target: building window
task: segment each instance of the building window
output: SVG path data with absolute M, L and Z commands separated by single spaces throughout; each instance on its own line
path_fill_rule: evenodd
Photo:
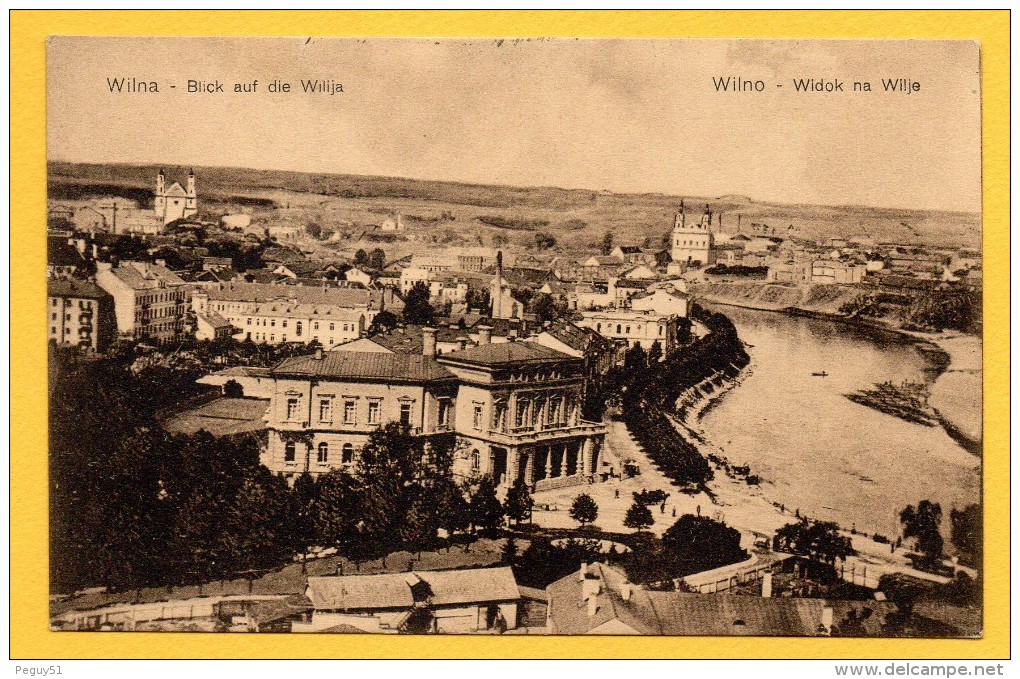
M 529 422 L 529 415 L 530 403 L 526 399 L 521 401 L 518 401 L 515 422 L 515 426 L 519 428 L 526 426 Z
M 317 322 L 313 322 L 313 328 L 314 330 L 318 330 L 319 328 L 319 323 Z
M 355 424 L 356 420 L 356 402 L 353 400 L 345 400 L 344 405 L 344 424 Z
M 476 430 L 482 430 L 483 414 L 483 408 L 482 404 L 474 404 L 473 409 L 473 428 Z
M 407 402 L 400 403 L 400 413 L 399 420 L 401 424 L 406 425 L 410 425 L 411 421 L 411 403 Z
M 439 399 L 438 404 L 438 425 L 444 428 L 449 426 L 449 421 L 450 403 L 449 399 Z
M 331 399 L 321 399 L 319 406 L 319 420 L 322 422 L 332 422 L 332 403 Z
M 298 415 L 298 408 L 299 402 L 297 398 L 287 398 L 287 420 L 293 420 L 297 419 Z
M 251 318 L 247 318 L 247 325 L 250 326 L 252 325 L 252 320 Z
M 353 453 L 353 446 L 349 443 L 345 443 L 342 448 L 342 464 L 352 464 L 354 456 Z
M 324 442 L 320 442 L 318 446 L 317 453 L 317 462 L 322 465 L 328 461 L 328 456 L 329 448 L 328 443 Z
M 299 322 L 296 322 L 296 336 L 300 337 L 302 334 L 302 327 L 303 325 L 301 321 L 297 321 Z
M 51 318 L 51 320 L 57 320 L 57 315 L 56 313 L 52 313 Z
M 561 398 L 554 396 L 549 398 L 548 413 L 548 424 L 559 424 L 562 419 L 562 415 Z
M 295 453 L 296 449 L 295 442 L 290 441 L 285 444 L 285 453 L 284 458 L 285 462 L 294 462 L 296 457 Z
M 369 424 L 378 424 L 380 420 L 380 401 L 369 401 L 368 404 L 367 418 Z
M 664 331 L 664 326 L 659 326 L 658 330 L 658 334 L 661 336 L 663 335 Z
M 288 321 L 285 318 L 282 322 L 282 327 L 286 328 L 287 326 Z
M 619 334 L 621 333 L 621 325 L 619 324 L 617 324 L 616 329 L 616 333 Z
M 270 326 L 273 327 L 275 327 L 276 324 L 275 319 L 272 319 L 270 322 Z
M 335 324 L 331 322 L 329 325 L 329 329 L 330 331 L 334 331 L 335 329 Z
M 480 469 L 480 453 L 477 449 L 473 449 L 471 456 L 471 468 L 473 472 L 478 472 Z

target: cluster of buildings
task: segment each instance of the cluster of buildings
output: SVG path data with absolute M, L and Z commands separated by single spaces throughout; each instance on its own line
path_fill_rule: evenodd
M 467 568 L 455 570 L 411 570 L 393 573 L 309 576 L 301 595 L 221 595 L 166 602 L 123 604 L 84 610 L 69 608 L 57 612 L 50 621 L 54 629 L 130 630 L 177 629 L 173 623 L 188 624 L 193 629 L 269 632 L 353 634 L 500 634 L 819 637 L 840 635 L 881 636 L 884 620 L 899 609 L 886 600 L 854 600 L 801 597 L 773 591 L 773 576 L 779 576 L 788 560 L 781 559 L 766 567 L 744 593 L 695 593 L 653 590 L 631 582 L 621 568 L 603 563 L 582 563 L 579 569 L 539 589 L 518 584 L 512 568 L 504 566 Z

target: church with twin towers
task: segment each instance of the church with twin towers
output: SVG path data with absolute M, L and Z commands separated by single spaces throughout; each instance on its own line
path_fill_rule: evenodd
M 162 222 L 164 226 L 176 220 L 193 216 L 198 213 L 195 177 L 193 170 L 189 170 L 186 181 L 186 188 L 176 181 L 169 186 L 166 185 L 165 171 L 161 168 L 157 176 L 156 182 L 154 206 L 154 213 Z
M 705 212 L 696 223 L 693 219 L 688 225 L 684 203 L 682 199 L 680 205 L 676 213 L 671 238 L 670 256 L 673 262 L 688 266 L 709 266 L 715 263 L 715 258 L 713 250 L 714 238 L 712 231 L 713 214 L 710 208 L 706 203 Z

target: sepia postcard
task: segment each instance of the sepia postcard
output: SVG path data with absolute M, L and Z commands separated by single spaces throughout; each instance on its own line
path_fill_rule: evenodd
M 46 325 L 48 372 L 49 630 L 71 638 L 82 631 L 318 634 L 369 635 L 612 635 L 980 639 L 984 634 L 981 44 L 970 40 L 612 39 L 51 36 L 46 45 Z

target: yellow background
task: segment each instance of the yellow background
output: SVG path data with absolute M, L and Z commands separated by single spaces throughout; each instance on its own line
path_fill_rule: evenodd
M 1009 221 L 1009 13 L 1005 11 L 946 12 L 920 11 L 523 12 L 444 12 L 410 11 L 332 13 L 321 11 L 228 12 L 86 11 L 15 11 L 11 13 L 11 463 L 11 615 L 10 658 L 268 658 L 423 657 L 816 658 L 1005 658 L 1009 656 Z M 974 39 L 981 40 L 983 112 L 984 364 L 985 623 L 982 640 L 705 638 L 457 637 L 124 633 L 54 633 L 48 631 L 46 386 L 45 283 L 46 148 L 45 143 L 45 38 L 52 34 L 95 35 L 317 36 L 612 37 L 910 38 Z

